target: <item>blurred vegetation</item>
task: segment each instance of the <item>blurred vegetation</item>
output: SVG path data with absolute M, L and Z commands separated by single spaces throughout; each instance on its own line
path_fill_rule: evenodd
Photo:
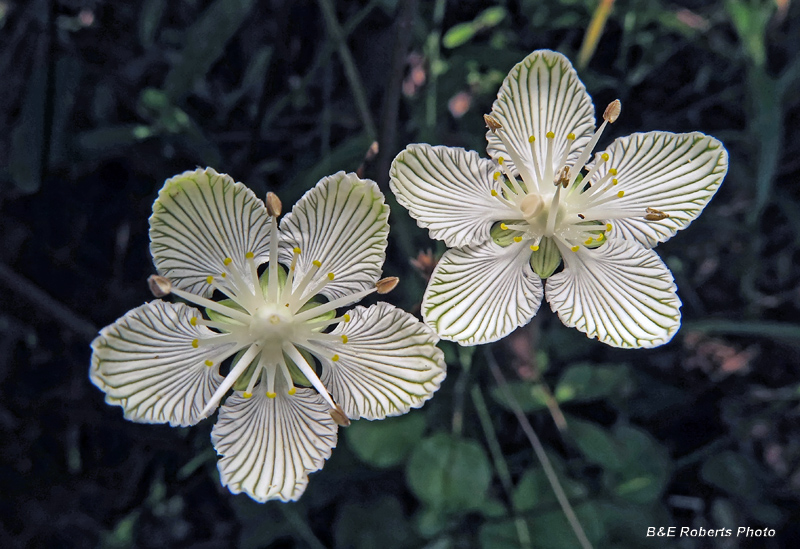
M 678 547 L 682 548 L 795 547 L 800 535 L 800 257 L 800 6 L 789 0 L 667 0 L 360 1 L 148 0 L 0 0 L 0 182 L 0 435 L 0 547 L 261 547 L 556 549 L 580 546 L 523 426 L 532 425 L 586 536 L 596 548 Z M 562 326 L 545 306 L 532 323 L 498 344 L 471 350 L 444 344 L 450 376 L 432 401 L 403 417 L 372 423 L 361 421 L 340 432 L 339 447 L 297 504 L 259 504 L 220 487 L 209 437 L 211 420 L 186 430 L 129 423 L 88 383 L 89 342 L 98 329 L 150 298 L 144 279 L 154 270 L 148 254 L 147 217 L 163 179 L 198 165 L 209 165 L 246 183 L 260 195 L 272 189 L 289 205 L 325 174 L 360 169 L 387 190 L 388 164 L 406 143 L 419 141 L 485 150 L 483 113 L 487 112 L 506 72 L 533 49 L 551 47 L 576 60 L 584 42 L 580 75 L 598 106 L 621 98 L 624 113 L 604 141 L 640 130 L 703 131 L 722 139 L 730 151 L 730 172 L 716 198 L 693 226 L 658 249 L 677 277 L 685 325 L 672 343 L 651 351 L 615 351 Z M 442 252 L 393 202 L 390 250 L 384 272 L 403 278 L 389 301 L 417 312 L 430 259 L 423 251 Z M 776 538 L 647 539 L 646 527 L 775 528 Z M 377 155 L 367 153 L 374 139 L 381 144 Z

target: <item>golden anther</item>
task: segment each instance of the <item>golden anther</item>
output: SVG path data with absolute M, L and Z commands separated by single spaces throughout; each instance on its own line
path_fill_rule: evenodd
M 199 340 L 197 339 L 193 339 L 191 343 L 191 346 L 194 348 L 198 348 L 199 346 Z
M 571 251 L 575 252 L 579 252 L 578 251 L 580 247 L 577 245 L 576 245 L 571 248 Z
M 531 245 L 530 247 L 531 251 L 537 251 L 539 250 L 539 246 L 537 245 Z
M 504 157 L 500 156 L 497 160 L 498 162 L 501 166 L 503 165 L 505 160 Z
M 158 298 L 163 297 L 171 293 L 171 282 L 165 277 L 158 275 L 151 275 L 147 280 L 149 289 L 154 296 Z
M 516 236 L 513 238 L 514 242 L 518 243 L 522 241 L 522 237 L 520 236 Z
M 280 200 L 276 194 L 272 192 L 268 192 L 266 198 L 266 203 L 268 214 L 273 217 L 277 217 L 281 215 L 282 208 L 282 204 Z
M 530 137 L 529 135 L 528 142 L 530 143 L 534 143 L 536 138 L 534 137 L 536 136 L 531 135 Z
M 321 267 L 321 262 L 319 260 L 315 260 L 313 261 L 312 262 L 313 266 L 318 268 Z
M 587 246 L 592 244 L 593 240 L 590 236 L 584 244 L 587 245 Z
M 345 427 L 349 426 L 351 422 L 341 407 L 336 403 L 334 408 L 329 411 L 330 415 L 333 420 L 337 425 Z
M 347 323 L 351 321 L 351 316 L 347 313 L 343 315 L 343 320 L 346 324 Z
M 567 135 L 567 139 L 571 141 L 575 140 L 576 138 L 575 134 L 571 132 Z
M 494 189 L 492 189 L 491 192 L 491 196 L 496 197 L 497 197 L 499 193 Z
M 606 231 L 611 231 L 613 227 L 611 223 L 607 223 L 606 226 Z
M 232 262 L 232 258 L 228 257 L 227 257 L 223 260 L 223 264 L 226 266 L 230 265 Z
M 622 198 L 626 192 L 621 190 L 617 194 L 618 198 Z
M 289 396 L 293 396 L 297 391 L 295 387 L 293 387 L 288 390 L 288 392 Z
M 335 276 L 333 272 L 329 272 L 327 275 L 328 279 L 332 281 L 333 279 L 334 281 Z
M 610 168 L 609 170 L 609 174 L 613 175 L 611 176 L 616 176 L 618 173 L 617 169 L 613 168 Z
M 618 179 L 614 178 L 612 178 L 612 185 L 617 186 L 619 182 L 618 183 Z
M 620 115 L 621 111 L 621 103 L 618 98 L 607 106 L 605 110 L 603 115 L 603 119 L 609 123 L 614 123 Z
M 488 128 L 495 134 L 497 130 L 502 129 L 502 125 L 500 123 L 496 118 L 491 115 L 484 115 L 484 120 Z
M 338 354 L 334 354 L 331 358 L 332 361 L 335 362 L 339 361 L 339 357 L 340 358 Z
M 653 208 L 647 208 L 646 210 L 647 214 L 643 217 L 649 221 L 659 221 L 664 219 L 669 218 L 669 214 Z
M 190 320 L 190 324 L 193 326 L 196 326 L 197 324 L 197 319 L 196 317 L 192 317 Z
M 546 134 L 546 138 L 550 139 L 554 139 L 555 135 L 554 132 L 550 131 L 549 130 Z
M 214 277 L 210 275 L 206 278 L 207 285 L 208 284 L 212 284 L 214 280 Z
M 399 277 L 386 277 L 379 280 L 376 284 L 377 293 L 382 294 L 386 294 L 390 292 L 398 285 L 399 281 Z
M 608 153 L 602 153 L 601 155 L 601 159 L 605 162 L 609 160 L 610 156 L 609 157 Z
M 247 259 L 253 259 L 254 257 L 254 253 L 252 252 L 246 252 L 245 257 Z
M 246 392 L 244 392 L 242 396 L 244 397 L 242 398 L 248 399 L 252 397 L 253 396 L 252 393 Z
M 268 398 L 276 398 L 277 394 L 274 392 L 272 392 L 269 391 L 265 393 Z
M 494 172 L 493 176 L 493 180 L 496 181 L 498 180 L 501 174 L 499 173 L 501 172 Z
M 293 249 L 293 253 L 299 255 L 301 254 L 301 249 L 298 247 L 294 247 Z
M 205 360 L 204 364 L 209 367 L 211 367 L 215 364 L 210 360 Z
M 342 343 L 345 344 L 348 342 L 348 338 L 347 335 L 343 335 L 345 334 L 341 335 Z
M 508 230 L 508 226 L 504 223 L 501 223 L 500 226 L 501 230 Z

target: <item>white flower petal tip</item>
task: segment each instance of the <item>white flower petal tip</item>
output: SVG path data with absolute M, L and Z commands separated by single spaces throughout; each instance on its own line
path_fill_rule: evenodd
M 623 240 L 610 240 L 607 244 L 594 250 L 580 249 L 577 253 L 563 252 L 567 268 L 547 280 L 546 295 L 551 307 L 565 325 L 576 328 L 591 338 L 595 338 L 613 347 L 630 348 L 649 348 L 668 343 L 680 327 L 680 303 L 671 273 L 655 252 L 636 242 Z
M 302 252 L 297 261 L 294 280 L 298 281 L 319 262 L 317 278 L 333 272 L 334 278 L 324 288 L 321 293 L 332 300 L 355 292 L 372 288 L 380 277 L 388 240 L 388 222 L 389 208 L 382 193 L 374 181 L 362 179 L 352 173 L 339 172 L 321 180 L 299 200 L 290 213 L 281 220 L 281 230 L 286 239 L 281 248 L 281 262 L 288 264 L 292 258 L 292 249 L 297 246 Z
M 596 170 L 595 181 L 605 177 L 610 170 L 615 170 L 616 188 L 624 191 L 624 196 L 607 205 L 609 216 L 617 218 L 614 231 L 625 238 L 635 240 L 650 248 L 669 239 L 679 230 L 686 228 L 702 211 L 717 191 L 728 170 L 728 154 L 722 143 L 713 137 L 698 132 L 681 134 L 658 132 L 636 133 L 616 140 L 605 152 L 612 159 Z M 652 222 L 643 217 L 648 207 L 667 214 L 665 218 Z
M 106 402 L 123 408 L 126 419 L 147 423 L 165 423 L 182 426 L 193 425 L 201 420 L 200 413 L 223 379 L 218 373 L 219 362 L 235 351 L 232 344 L 194 346 L 196 341 L 214 334 L 204 326 L 193 326 L 190 321 L 200 313 L 187 305 L 155 301 L 134 309 L 111 325 L 104 328 L 92 344 L 92 365 L 89 376 L 95 385 L 106 393 Z
M 271 399 L 262 391 L 258 391 L 249 399 L 238 393 L 232 394 L 221 408 L 218 421 L 212 431 L 212 442 L 220 458 L 218 465 L 222 484 L 235 494 L 243 492 L 260 503 L 270 500 L 295 501 L 302 495 L 308 482 L 308 474 L 322 468 L 337 443 L 337 427 L 328 413 L 329 406 L 318 393 L 310 389 L 299 388 L 291 397 L 282 389 Z
M 331 334 L 341 337 L 341 341 L 327 344 L 333 354 L 331 359 L 324 361 L 321 379 L 349 418 L 380 419 L 405 413 L 411 409 L 421 407 L 439 387 L 446 374 L 446 367 L 442 351 L 436 345 L 439 339 L 432 330 L 413 316 L 391 305 L 382 302 L 367 308 L 359 306 L 349 312 L 350 322 L 339 324 Z
M 542 300 L 543 292 L 541 279 L 532 271 L 529 261 L 531 252 L 527 243 L 513 244 L 505 248 L 490 242 L 479 246 L 448 250 L 439 261 L 423 298 L 422 311 L 425 322 L 433 328 L 441 338 L 455 341 L 464 346 L 487 343 L 501 339 L 518 327 L 528 323 L 537 312 Z
M 264 203 L 248 188 L 225 174 L 220 174 L 210 168 L 186 172 L 167 180 L 154 204 L 150 224 L 151 253 L 159 273 L 169 278 L 175 286 L 187 291 L 210 296 L 214 289 L 206 282 L 209 275 L 219 275 L 233 269 L 245 276 L 250 271 L 244 255 L 253 253 L 258 264 L 267 260 L 269 245 L 269 217 Z M 225 263 L 226 257 L 233 260 L 229 265 Z
M 480 158 L 477 152 L 462 149 L 422 144 L 411 144 L 394 159 L 390 172 L 390 187 L 400 204 L 407 208 L 420 227 L 428 229 L 432 238 L 443 240 L 448 247 L 459 247 L 479 243 L 488 239 L 492 223 L 513 214 L 513 210 L 492 199 L 492 192 L 501 191 L 500 183 L 493 177 L 497 167 L 492 161 Z
M 557 139 L 552 154 L 557 160 L 567 151 L 567 163 L 574 163 L 582 149 L 589 143 L 595 126 L 594 107 L 585 87 L 568 59 L 562 54 L 548 50 L 536 50 L 512 68 L 502 85 L 492 108 L 491 115 L 501 125 L 502 131 L 487 130 L 488 154 L 496 160 L 503 157 L 511 171 L 531 180 L 535 179 L 531 173 L 534 151 L 538 160 L 547 158 L 548 133 L 552 132 L 560 138 L 569 134 L 575 134 L 572 140 Z

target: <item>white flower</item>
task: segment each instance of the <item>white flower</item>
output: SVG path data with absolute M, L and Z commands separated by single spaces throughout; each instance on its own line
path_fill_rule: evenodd
M 212 441 L 221 458 L 218 465 L 222 483 L 235 493 L 244 492 L 256 500 L 295 500 L 303 493 L 310 473 L 320 469 L 337 442 L 337 424 L 349 424 L 348 418 L 382 419 L 423 405 L 445 377 L 445 364 L 434 331 L 406 313 L 386 303 L 354 308 L 336 317 L 336 310 L 374 292 L 384 293 L 396 285 L 396 279 L 379 279 L 388 239 L 388 207 L 375 183 L 343 172 L 324 178 L 302 198 L 277 227 L 281 206 L 276 196 L 268 193 L 266 205 L 242 184 L 210 169 L 184 173 L 167 181 L 155 203 L 150 221 L 151 251 L 160 276 L 151 277 L 151 287 L 157 295 L 171 293 L 204 309 L 206 314 L 186 304 L 157 300 L 136 308 L 102 331 L 92 344 L 91 380 L 106 393 L 107 403 L 122 406 L 126 418 L 139 422 L 191 426 L 213 412 L 230 389 L 234 390 L 221 407 L 219 418 L 212 432 Z M 220 363 L 235 354 L 227 375 L 221 376 Z M 259 277 L 258 267 L 267 261 L 269 265 Z M 226 298 L 219 301 L 210 299 L 215 292 Z
M 393 162 L 390 185 L 398 200 L 430 235 L 451 247 L 441 259 L 426 290 L 422 308 L 424 320 L 443 337 L 469 346 L 498 340 L 532 319 L 538 309 L 544 293 L 542 279 L 547 279 L 545 296 L 564 323 L 615 347 L 651 347 L 668 342 L 680 326 L 680 304 L 671 273 L 652 248 L 685 227 L 697 217 L 718 188 L 728 168 L 727 152 L 718 140 L 700 133 L 676 134 L 664 132 L 639 133 L 617 139 L 588 166 L 584 166 L 604 129 L 620 115 L 619 100 L 608 105 L 601 126 L 594 131 L 594 106 L 570 62 L 560 53 L 544 50 L 533 52 L 509 72 L 486 119 L 489 161 L 463 149 L 416 144 L 408 146 Z M 556 272 L 563 259 L 564 270 Z

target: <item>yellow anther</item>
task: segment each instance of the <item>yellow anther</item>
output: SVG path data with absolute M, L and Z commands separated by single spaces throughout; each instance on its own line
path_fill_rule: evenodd
M 335 362 L 339 361 L 339 357 L 340 358 L 338 354 L 334 354 L 331 358 L 332 361 Z
M 501 166 L 503 165 L 505 160 L 502 156 L 498 158 L 498 162 Z
M 197 319 L 196 317 L 192 317 L 190 320 L 190 324 L 193 326 L 196 326 L 197 324 Z
M 577 245 L 576 245 L 571 248 L 571 251 L 576 252 L 578 251 L 580 247 Z
M 567 139 L 571 141 L 576 139 L 576 138 L 575 134 L 571 132 L 567 135 Z
M 295 387 L 293 387 L 288 390 L 288 395 L 291 396 L 295 395 L 296 393 L 297 392 Z
M 248 399 L 252 397 L 253 396 L 252 393 L 246 392 L 244 392 L 242 396 L 244 397 L 242 398 Z
M 539 250 L 539 246 L 537 245 L 531 245 L 530 247 L 531 251 L 537 251 Z
M 346 324 L 347 323 L 351 321 L 351 316 L 348 314 L 344 314 L 343 316 L 343 320 Z
M 268 398 L 274 398 L 277 396 L 275 392 L 272 392 L 269 391 L 265 393 Z
M 294 247 L 293 250 L 294 254 L 300 255 L 301 253 L 301 249 L 298 247 Z
M 606 231 L 611 231 L 612 229 L 613 228 L 611 223 L 607 223 L 606 226 Z
M 211 367 L 215 364 L 210 360 L 205 360 L 204 364 L 209 367 Z
M 247 259 L 253 259 L 254 257 L 254 253 L 252 252 L 246 252 L 245 257 Z
M 206 282 L 209 284 L 212 284 L 214 279 L 214 277 L 210 275 L 206 278 Z
M 614 178 L 612 178 L 612 185 L 617 185 L 618 183 L 618 179 Z
M 198 348 L 199 346 L 199 340 L 197 339 L 193 339 L 191 343 L 192 347 L 194 348 Z
M 223 260 L 223 264 L 226 266 L 230 265 L 232 262 L 232 258 L 228 257 L 227 257 Z
M 621 198 L 624 196 L 625 192 L 621 190 L 617 194 L 618 197 Z
M 504 230 L 508 230 L 508 226 L 504 223 L 501 223 L 500 226 L 501 229 Z
M 346 344 L 348 341 L 348 337 L 345 335 L 341 335 L 342 343 Z
M 321 262 L 319 260 L 316 260 L 312 261 L 312 263 L 314 266 L 318 268 L 321 267 Z
M 498 192 L 494 189 L 492 189 L 491 192 L 491 196 L 496 197 L 498 196 Z
M 606 236 L 602 233 L 601 233 L 594 239 L 598 242 L 602 241 L 605 237 Z
M 522 241 L 522 237 L 520 236 L 516 236 L 513 238 L 514 242 L 518 243 Z
M 618 173 L 617 169 L 613 168 L 611 168 L 610 167 L 609 172 L 612 176 L 616 176 Z
M 501 174 L 499 171 L 498 172 L 494 172 L 493 176 L 493 180 L 497 181 L 499 178 Z
M 224 272 L 219 275 L 223 278 L 226 278 L 227 277 L 227 273 Z
M 608 153 L 602 153 L 601 158 L 604 162 L 609 160 L 610 156 L 609 157 Z
M 584 244 L 587 245 L 587 246 L 592 244 L 593 240 L 591 237 L 586 240 Z
M 549 139 L 553 139 L 555 136 L 554 132 L 550 131 L 549 130 L 546 134 L 546 137 Z
M 529 135 L 528 142 L 530 143 L 534 143 L 535 141 L 535 136 L 531 135 L 530 137 Z
M 333 272 L 329 272 L 327 275 L 328 279 L 332 281 L 332 279 L 333 281 L 335 276 Z

